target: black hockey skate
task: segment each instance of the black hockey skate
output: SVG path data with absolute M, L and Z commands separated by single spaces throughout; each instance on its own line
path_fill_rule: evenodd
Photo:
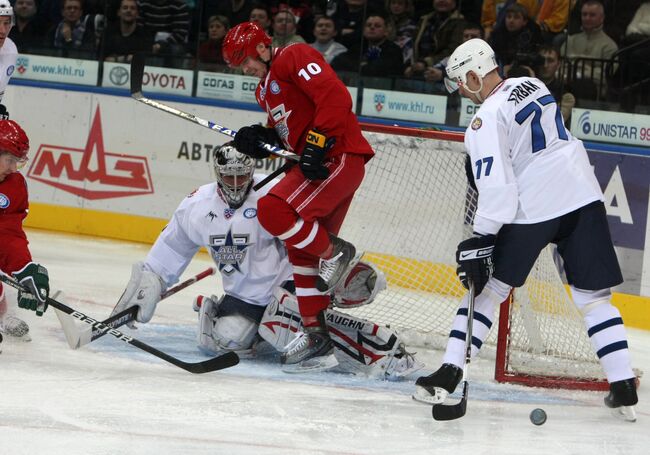
M 444 363 L 437 371 L 430 375 L 419 377 L 416 381 L 416 388 L 415 392 L 412 396 L 414 400 L 430 404 L 438 404 L 444 402 L 447 396 L 454 391 L 462 379 L 463 371 L 460 367 L 449 363 Z
M 328 333 L 324 320 L 324 313 L 319 314 L 319 326 L 307 327 L 303 329 L 304 333 L 299 336 L 286 346 L 286 350 L 281 356 L 281 362 L 283 371 L 290 373 L 297 373 L 321 371 L 336 367 L 339 364 L 334 355 L 334 345 Z
M 607 407 L 612 408 L 614 415 L 622 418 L 628 421 L 632 422 L 636 421 L 636 416 L 634 407 L 638 402 L 638 398 L 636 388 L 636 379 L 634 378 L 624 380 L 616 381 L 610 384 L 610 393 L 604 398 L 604 402 Z
M 321 292 L 326 293 L 334 289 L 350 267 L 354 266 L 355 262 L 356 249 L 351 243 L 330 234 L 330 239 L 333 245 L 332 256 L 328 259 L 321 259 L 320 264 L 319 276 L 316 283 L 316 288 Z

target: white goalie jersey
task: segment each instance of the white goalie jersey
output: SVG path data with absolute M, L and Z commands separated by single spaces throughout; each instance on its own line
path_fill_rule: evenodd
M 218 193 L 219 189 L 216 182 L 200 187 L 184 199 L 176 210 L 170 222 L 162 232 L 150 251 L 145 261 L 149 268 L 160 276 L 168 287 L 176 282 L 200 247 L 205 246 L 221 274 L 225 293 L 252 304 L 266 306 L 270 301 L 274 289 L 293 277 L 284 246 L 261 227 L 257 219 L 257 201 L 268 192 L 275 182 L 266 185 L 257 192 L 251 191 L 243 205 L 237 209 L 231 209 Z M 254 175 L 254 184 L 262 180 L 265 175 Z
M 525 77 L 505 79 L 485 101 L 473 118 L 465 134 L 465 145 L 470 156 L 474 178 L 479 192 L 478 206 L 474 222 L 474 231 L 483 234 L 496 234 L 503 224 L 531 224 L 556 218 L 597 200 L 603 200 L 602 192 L 593 172 L 582 142 L 571 135 L 564 125 L 559 107 L 545 85 L 539 79 Z

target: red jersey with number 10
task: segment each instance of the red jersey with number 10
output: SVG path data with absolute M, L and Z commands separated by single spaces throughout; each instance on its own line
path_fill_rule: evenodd
M 344 153 L 367 155 L 366 161 L 375 154 L 363 135 L 357 119 L 352 110 L 352 101 L 348 90 L 319 52 L 307 44 L 295 43 L 276 50 L 267 76 L 259 82 L 256 92 L 256 97 L 259 104 L 269 115 L 269 125 L 273 126 L 283 141 L 287 150 L 300 154 L 304 146 L 306 133 L 312 128 L 329 138 L 333 137 L 337 140 L 327 156 L 335 156 Z

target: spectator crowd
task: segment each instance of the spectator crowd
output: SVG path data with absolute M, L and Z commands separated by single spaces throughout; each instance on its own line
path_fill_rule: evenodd
M 570 112 L 570 103 L 619 96 L 621 87 L 647 84 L 650 76 L 650 0 L 274 0 L 262 2 L 254 0 L 14 0 L 15 24 L 9 36 L 17 45 L 19 52 L 129 63 L 134 52 L 146 52 L 163 65 L 219 71 L 229 71 L 221 55 L 221 43 L 229 28 L 244 21 L 257 21 L 273 39 L 272 46 L 277 48 L 298 42 L 306 42 L 318 50 L 339 74 L 392 80 L 392 87 L 434 93 L 443 92 L 446 61 L 455 48 L 464 41 L 478 37 L 486 39 L 494 48 L 503 76 L 531 75 L 552 82 L 558 101 L 564 102 L 563 111 Z

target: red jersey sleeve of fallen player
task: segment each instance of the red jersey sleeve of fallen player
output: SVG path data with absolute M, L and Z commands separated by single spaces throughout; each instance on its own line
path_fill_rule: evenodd
M 27 263 L 31 261 L 31 257 L 26 236 L 22 224 L 28 212 L 28 193 L 25 178 L 19 173 L 13 173 L 0 183 L 0 239 L 0 269 L 6 273 L 12 272 L 20 269 Z
M 272 75 L 288 83 L 306 96 L 293 98 L 301 100 L 302 106 L 287 106 L 287 109 L 292 109 L 293 115 L 288 117 L 289 129 L 294 135 L 299 130 L 298 140 L 294 147 L 297 152 L 301 152 L 306 134 L 311 128 L 331 137 L 336 137 L 336 142 L 329 154 L 350 153 L 368 155 L 368 159 L 375 154 L 363 135 L 357 119 L 352 110 L 352 100 L 348 90 L 319 52 L 308 45 L 296 43 L 280 50 L 271 66 Z
M 27 216 L 28 210 L 28 194 L 26 181 L 22 174 L 18 173 L 12 173 L 5 178 L 0 184 L 0 233 L 24 234 L 22 227 L 22 221 Z

